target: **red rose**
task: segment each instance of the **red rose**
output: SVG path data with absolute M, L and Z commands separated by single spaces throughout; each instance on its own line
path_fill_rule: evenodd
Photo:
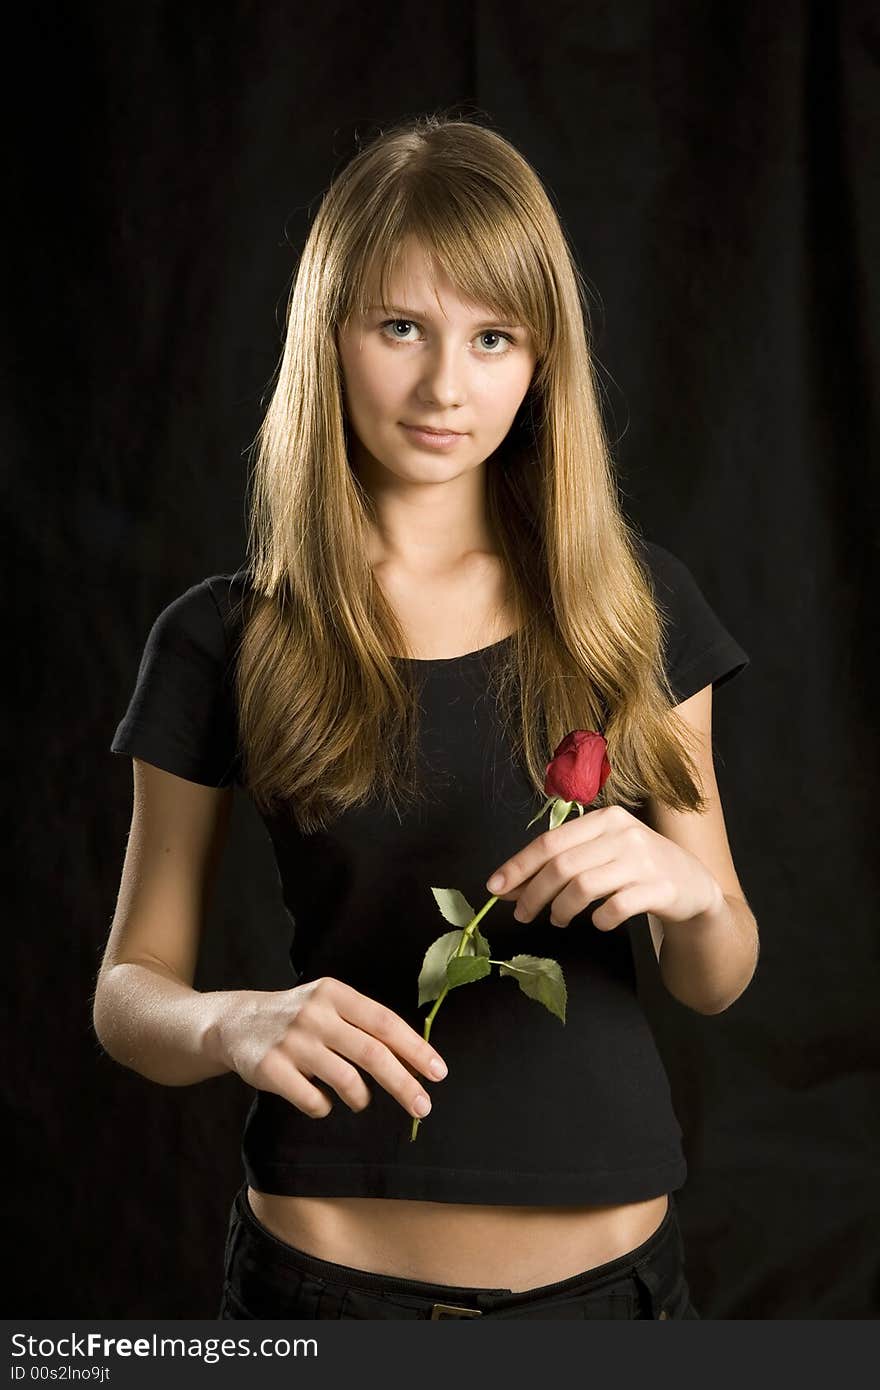
M 569 802 L 577 802 L 584 806 L 592 804 L 611 772 L 605 739 L 595 731 L 575 730 L 567 735 L 558 746 L 551 761 L 547 766 L 544 789 L 547 795 Z

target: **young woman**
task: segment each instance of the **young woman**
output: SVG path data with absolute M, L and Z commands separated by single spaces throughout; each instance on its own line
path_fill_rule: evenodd
M 636 995 L 630 931 L 649 930 L 668 991 L 698 1013 L 719 1013 L 744 991 L 755 968 L 758 934 L 731 860 L 711 757 L 711 691 L 748 663 L 680 560 L 638 535 L 622 516 L 599 413 L 580 277 L 548 195 L 529 164 L 500 135 L 471 122 L 427 117 L 383 134 L 355 157 L 328 190 L 309 234 L 291 293 L 285 349 L 254 459 L 247 566 L 193 585 L 160 614 L 147 640 L 135 690 L 111 747 L 134 758 L 134 809 L 118 904 L 95 996 L 95 1029 L 108 1052 L 150 1079 L 179 1086 L 233 1070 L 256 1092 L 242 1140 L 245 1180 L 229 1215 L 221 1318 L 693 1317 L 673 1196 L 687 1174 L 667 1079 Z M 290 956 L 297 984 L 277 991 L 193 991 L 199 936 L 237 784 L 252 798 L 270 833 L 294 930 Z M 568 989 L 565 1024 L 498 973 L 449 993 L 426 1042 L 416 983 L 427 946 L 447 929 L 430 887 L 456 887 L 477 907 L 491 895 L 486 880 L 501 867 L 508 877 L 481 926 L 498 960 L 521 951 L 558 960 Z M 592 809 L 551 829 L 539 822 L 546 766 L 563 737 L 576 728 L 603 732 L 612 771 Z

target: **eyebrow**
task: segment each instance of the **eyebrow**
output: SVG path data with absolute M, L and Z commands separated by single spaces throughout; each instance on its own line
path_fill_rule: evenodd
M 431 315 L 426 312 L 397 305 L 378 305 L 374 304 L 367 307 L 367 312 L 387 312 L 396 314 L 409 320 L 422 321 L 431 321 Z M 515 321 L 505 321 L 502 317 L 479 320 L 474 320 L 474 327 L 492 326 L 496 325 L 510 327 L 525 327 Z

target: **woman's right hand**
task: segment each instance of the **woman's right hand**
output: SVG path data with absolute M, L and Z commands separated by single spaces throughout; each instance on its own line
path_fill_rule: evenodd
M 430 1109 L 431 1101 L 408 1065 L 433 1080 L 443 1079 L 429 1070 L 432 1060 L 443 1061 L 427 1041 L 389 1008 L 334 977 L 322 977 L 284 991 L 228 991 L 229 1003 L 219 1021 L 219 1046 L 226 1065 L 252 1087 L 278 1094 L 311 1118 L 325 1118 L 334 1104 L 312 1080 L 325 1082 L 356 1113 L 366 1108 L 372 1097 L 358 1067 L 371 1074 L 401 1105 L 408 1115 L 423 1118 Z M 419 1097 L 427 1099 L 427 1109 L 417 1109 Z

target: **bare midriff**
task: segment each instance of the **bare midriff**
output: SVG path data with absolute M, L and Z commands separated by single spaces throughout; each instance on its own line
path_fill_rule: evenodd
M 668 1208 L 668 1194 L 624 1205 L 558 1206 L 483 1205 L 382 1198 L 312 1197 L 267 1194 L 248 1187 L 248 1201 L 257 1220 L 281 1241 L 313 1256 L 360 1270 L 433 1283 L 523 1291 L 563 1280 L 623 1256 L 645 1242 L 660 1226 Z

